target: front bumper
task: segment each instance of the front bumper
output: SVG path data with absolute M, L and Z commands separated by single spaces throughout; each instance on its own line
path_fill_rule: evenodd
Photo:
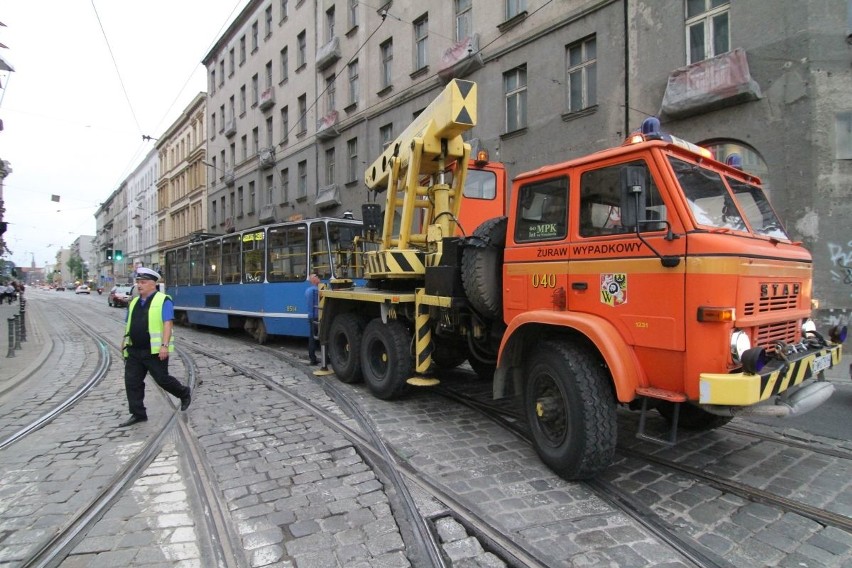
M 786 355 L 786 360 L 775 358 L 768 363 L 759 374 L 751 374 L 742 372 L 729 374 L 701 373 L 699 385 L 699 403 L 710 405 L 749 406 L 765 401 L 814 376 L 814 364 L 818 373 L 839 364 L 842 356 L 842 346 L 838 344 L 831 344 L 825 347 L 813 348 Z

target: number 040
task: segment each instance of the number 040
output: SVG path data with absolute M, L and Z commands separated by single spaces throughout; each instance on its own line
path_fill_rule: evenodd
M 532 279 L 532 284 L 534 288 L 544 287 L 549 288 L 555 288 L 556 284 L 556 278 L 555 274 L 533 274 Z

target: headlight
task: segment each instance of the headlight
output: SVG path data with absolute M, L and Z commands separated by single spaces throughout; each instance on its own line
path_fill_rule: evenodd
M 807 338 L 808 334 L 816 331 L 816 325 L 813 320 L 807 319 L 803 321 L 801 328 L 803 337 Z
M 750 339 L 744 331 L 736 329 L 732 332 L 730 345 L 732 358 L 735 364 L 741 364 L 741 357 L 744 352 L 751 348 L 751 344 Z

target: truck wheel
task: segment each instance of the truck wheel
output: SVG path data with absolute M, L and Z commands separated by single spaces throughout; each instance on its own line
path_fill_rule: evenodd
M 466 297 L 475 310 L 484 317 L 494 320 L 502 318 L 502 275 L 503 253 L 506 239 L 507 217 L 497 217 L 483 222 L 474 232 L 470 244 L 464 247 L 462 258 L 462 281 Z
M 598 360 L 580 346 L 547 340 L 537 348 L 526 367 L 526 380 L 524 390 L 524 405 L 535 448 L 542 461 L 558 474 L 568 480 L 588 479 L 611 464 L 616 444 L 616 404 L 608 376 Z
M 360 382 L 363 378 L 361 367 L 361 352 L 362 338 L 367 319 L 355 313 L 343 313 L 334 318 L 329 333 L 329 351 L 328 355 L 332 368 L 340 381 L 348 384 Z
M 364 379 L 369 389 L 375 397 L 386 400 L 397 397 L 404 391 L 412 371 L 412 358 L 410 353 L 411 335 L 408 330 L 401 322 L 394 320 L 384 323 L 378 318 L 372 320 L 367 326 L 363 334 L 361 350 L 361 363 Z
M 460 365 L 467 359 L 468 355 L 466 346 L 457 342 L 443 341 L 437 341 L 433 340 L 435 348 L 431 355 L 434 364 L 438 370 L 450 370 L 454 369 Z
M 697 431 L 705 431 L 714 429 L 725 425 L 731 421 L 733 417 L 720 416 L 708 412 L 696 406 L 686 403 L 681 405 L 678 422 L 678 426 L 686 430 Z M 657 411 L 671 424 L 674 414 L 674 403 L 666 401 L 659 401 L 657 404 Z

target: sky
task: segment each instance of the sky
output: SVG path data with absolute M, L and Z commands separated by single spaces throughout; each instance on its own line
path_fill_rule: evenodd
M 156 142 L 143 140 L 143 134 L 156 139 L 176 120 L 198 92 L 206 91 L 206 71 L 201 61 L 249 0 L 4 0 L 0 5 L 0 45 L 0 54 L 15 72 L 0 72 L 0 117 L 4 125 L 0 137 L 0 159 L 7 161 L 13 171 L 5 179 L 3 194 L 8 229 L 4 236 L 11 253 L 3 251 L 3 258 L 22 266 L 54 264 L 57 250 L 68 247 L 79 235 L 96 235 L 95 212 L 152 149 Z

